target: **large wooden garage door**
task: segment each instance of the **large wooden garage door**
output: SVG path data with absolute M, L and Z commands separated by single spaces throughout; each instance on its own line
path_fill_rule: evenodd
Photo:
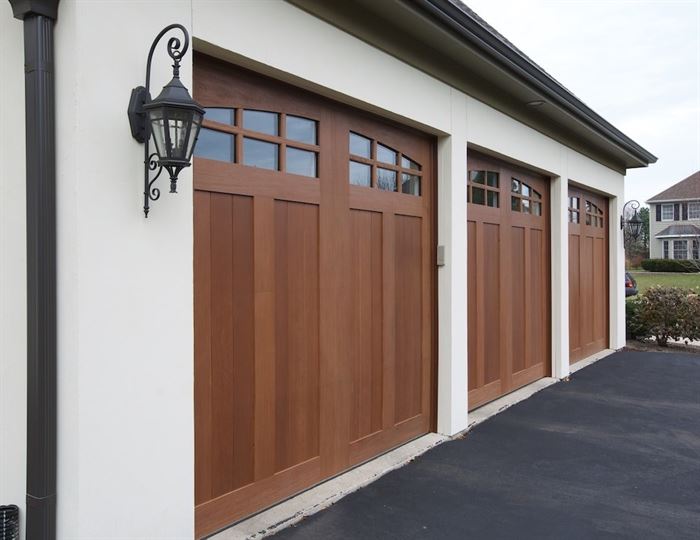
M 471 409 L 547 375 L 550 369 L 550 277 L 549 214 L 549 180 L 537 174 L 470 151 L 468 155 L 468 259 L 467 264 L 468 292 L 468 402 Z
M 205 535 L 430 430 L 433 422 L 434 296 L 434 139 L 207 57 L 195 56 L 195 97 L 208 109 L 194 164 L 195 304 L 195 519 L 197 536 Z
M 570 185 L 569 190 L 569 316 L 570 363 L 576 362 L 608 347 L 609 318 L 608 280 L 608 200 L 604 197 Z

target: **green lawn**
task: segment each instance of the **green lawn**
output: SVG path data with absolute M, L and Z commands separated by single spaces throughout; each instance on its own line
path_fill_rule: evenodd
M 641 293 L 650 287 L 659 285 L 664 286 L 670 286 L 688 288 L 700 287 L 700 273 L 691 274 L 679 273 L 656 273 L 641 271 L 630 272 L 637 282 L 639 292 Z

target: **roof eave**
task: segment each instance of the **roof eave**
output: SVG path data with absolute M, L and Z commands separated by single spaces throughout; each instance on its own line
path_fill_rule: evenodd
M 696 197 L 683 198 L 661 199 L 650 199 L 644 202 L 647 204 L 670 203 L 682 202 L 689 201 L 700 201 L 700 196 Z
M 451 0 L 413 0 L 414 4 L 419 6 L 446 24 L 459 34 L 461 38 L 477 49 L 495 63 L 507 70 L 542 94 L 549 100 L 588 126 L 609 141 L 622 149 L 637 161 L 637 167 L 644 167 L 657 161 L 657 157 L 624 134 L 590 108 L 560 84 L 545 73 L 528 58 L 514 48 L 510 47 L 495 35 L 479 21 L 458 7 Z

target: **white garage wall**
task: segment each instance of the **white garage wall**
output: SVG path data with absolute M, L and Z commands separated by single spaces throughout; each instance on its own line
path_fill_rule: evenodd
M 132 139 L 126 114 L 131 88 L 144 84 L 146 58 L 152 41 L 162 28 L 175 21 L 191 27 L 190 2 L 61 1 L 56 29 L 57 114 L 59 366 L 58 507 L 58 537 L 67 539 L 132 538 L 192 538 L 194 495 L 193 462 L 193 406 L 192 177 L 189 169 L 180 174 L 179 195 L 170 195 L 166 187 L 146 221 L 142 214 L 143 146 Z M 154 98 L 171 76 L 171 60 L 165 52 L 166 38 L 155 53 L 152 92 Z M 191 88 L 191 52 L 181 72 L 184 84 Z M 168 185 L 165 176 L 158 180 L 161 188 Z
M 446 265 L 438 271 L 439 322 L 438 431 L 452 435 L 467 426 L 466 311 L 466 143 L 553 175 L 552 204 L 560 209 L 552 217 L 553 346 L 556 376 L 568 374 L 568 278 L 566 188 L 569 179 L 611 195 L 611 238 L 618 238 L 614 224 L 623 187 L 622 176 L 500 113 L 284 2 L 187 0 L 162 2 L 62 0 L 56 30 L 58 193 L 59 373 L 59 462 L 58 525 L 60 538 L 191 538 L 193 534 L 193 454 L 192 171 L 182 172 L 177 196 L 164 193 L 147 221 L 141 216 L 142 147 L 132 139 L 125 113 L 131 88 L 143 83 L 146 56 L 152 39 L 167 23 L 180 22 L 191 28 L 199 49 L 438 134 L 438 242 L 446 247 Z M 3 421 L 1 473 L 9 478 L 8 498 L 24 493 L 24 350 L 23 183 L 23 142 L 15 141 L 4 150 L 2 177 L 2 319 L 12 322 L 13 334 L 3 333 L 1 395 L 3 408 L 17 400 L 17 419 Z M 0 26 L 2 44 L 17 52 L 6 71 L 21 79 L 21 23 L 10 19 L 7 5 Z M 16 85 L 3 95 L 2 140 L 22 123 Z M 622 277 L 611 286 L 613 346 L 624 342 Z M 162 44 L 155 58 L 153 94 L 168 80 L 170 63 Z M 616 277 L 623 264 L 621 241 L 611 244 L 611 262 Z M 182 68 L 183 82 L 191 88 L 192 56 L 188 55 Z M 23 442 L 6 444 L 6 428 Z M 7 225 L 21 232 L 9 235 Z M 6 102 L 16 104 L 7 114 Z
M 25 476 L 26 450 L 26 266 L 25 201 L 25 140 L 22 128 L 24 124 L 24 104 L 23 23 L 13 18 L 10 4 L 5 2 L 0 5 L 0 99 L 0 216 L 0 505 L 17 504 L 20 508 L 21 526 L 24 530 L 24 505 L 26 490 Z

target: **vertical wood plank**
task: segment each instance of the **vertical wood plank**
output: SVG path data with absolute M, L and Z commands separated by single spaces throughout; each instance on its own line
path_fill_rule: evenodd
M 396 215 L 395 220 L 395 263 L 396 307 L 395 312 L 397 333 L 395 350 L 396 366 L 395 393 L 395 423 L 414 417 L 421 412 L 422 396 L 422 303 L 422 268 L 421 223 L 420 218 Z
M 275 364 L 276 355 L 275 300 L 275 273 L 274 200 L 269 197 L 255 196 L 254 201 L 254 256 L 255 278 L 255 455 L 255 480 L 258 481 L 273 475 L 275 471 L 276 442 L 275 429 L 275 405 L 276 387 Z
M 212 498 L 212 398 L 211 387 L 212 383 L 211 370 L 211 258 L 210 213 L 210 192 L 194 191 L 194 279 L 195 285 L 194 289 L 195 369 L 194 379 L 195 421 L 195 504 L 200 504 Z
M 477 387 L 483 387 L 486 381 L 486 346 L 485 342 L 486 332 L 486 318 L 480 315 L 485 313 L 486 297 L 485 290 L 483 286 L 485 274 L 485 262 L 484 251 L 485 247 L 484 234 L 484 224 L 480 222 L 475 223 L 476 235 L 476 241 L 474 253 L 475 257 L 473 261 L 473 270 L 476 276 L 477 292 L 475 296 L 476 302 L 476 351 L 477 349 L 476 362 Z
M 396 423 L 395 406 L 396 352 L 396 296 L 395 277 L 396 273 L 395 256 L 395 237 L 396 233 L 395 218 L 393 213 L 385 212 L 382 217 L 383 229 L 383 316 L 383 392 L 384 396 L 383 429 L 389 429 Z
M 231 232 L 233 224 L 232 198 L 229 194 L 211 194 L 211 285 L 213 290 L 211 315 L 216 324 L 213 329 L 212 338 L 212 400 L 215 405 L 212 410 L 213 436 L 212 469 L 216 471 L 212 478 L 212 495 L 217 496 L 233 490 L 233 470 L 234 408 L 233 375 L 233 286 L 231 278 L 233 266 L 233 245 L 231 241 Z
M 531 265 L 532 263 L 532 246 L 530 228 L 523 228 L 523 235 L 524 248 L 523 273 L 524 296 L 523 311 L 523 341 L 520 346 L 518 354 L 522 356 L 522 370 L 537 362 L 533 357 L 536 351 L 533 350 L 533 342 L 537 340 L 533 338 L 533 331 L 541 335 L 541 329 L 543 328 L 542 313 L 532 301 L 533 290 L 537 276 L 533 276 Z M 516 370 L 512 370 L 513 374 Z
M 232 207 L 233 214 L 231 236 L 233 257 L 231 274 L 229 278 L 232 282 L 233 298 L 233 346 L 232 350 L 233 372 L 233 433 L 233 487 L 237 488 L 252 482 L 254 478 L 254 446 L 255 356 L 254 323 L 254 295 L 253 202 L 250 197 L 233 196 Z
M 467 268 L 467 295 L 468 319 L 468 390 L 470 391 L 479 387 L 478 376 L 478 349 L 477 344 L 480 339 L 478 332 L 477 302 L 475 300 L 478 294 L 477 279 L 478 267 L 478 263 L 476 255 L 476 236 L 477 224 L 473 221 L 469 220 L 467 226 L 467 239 L 468 245 Z

